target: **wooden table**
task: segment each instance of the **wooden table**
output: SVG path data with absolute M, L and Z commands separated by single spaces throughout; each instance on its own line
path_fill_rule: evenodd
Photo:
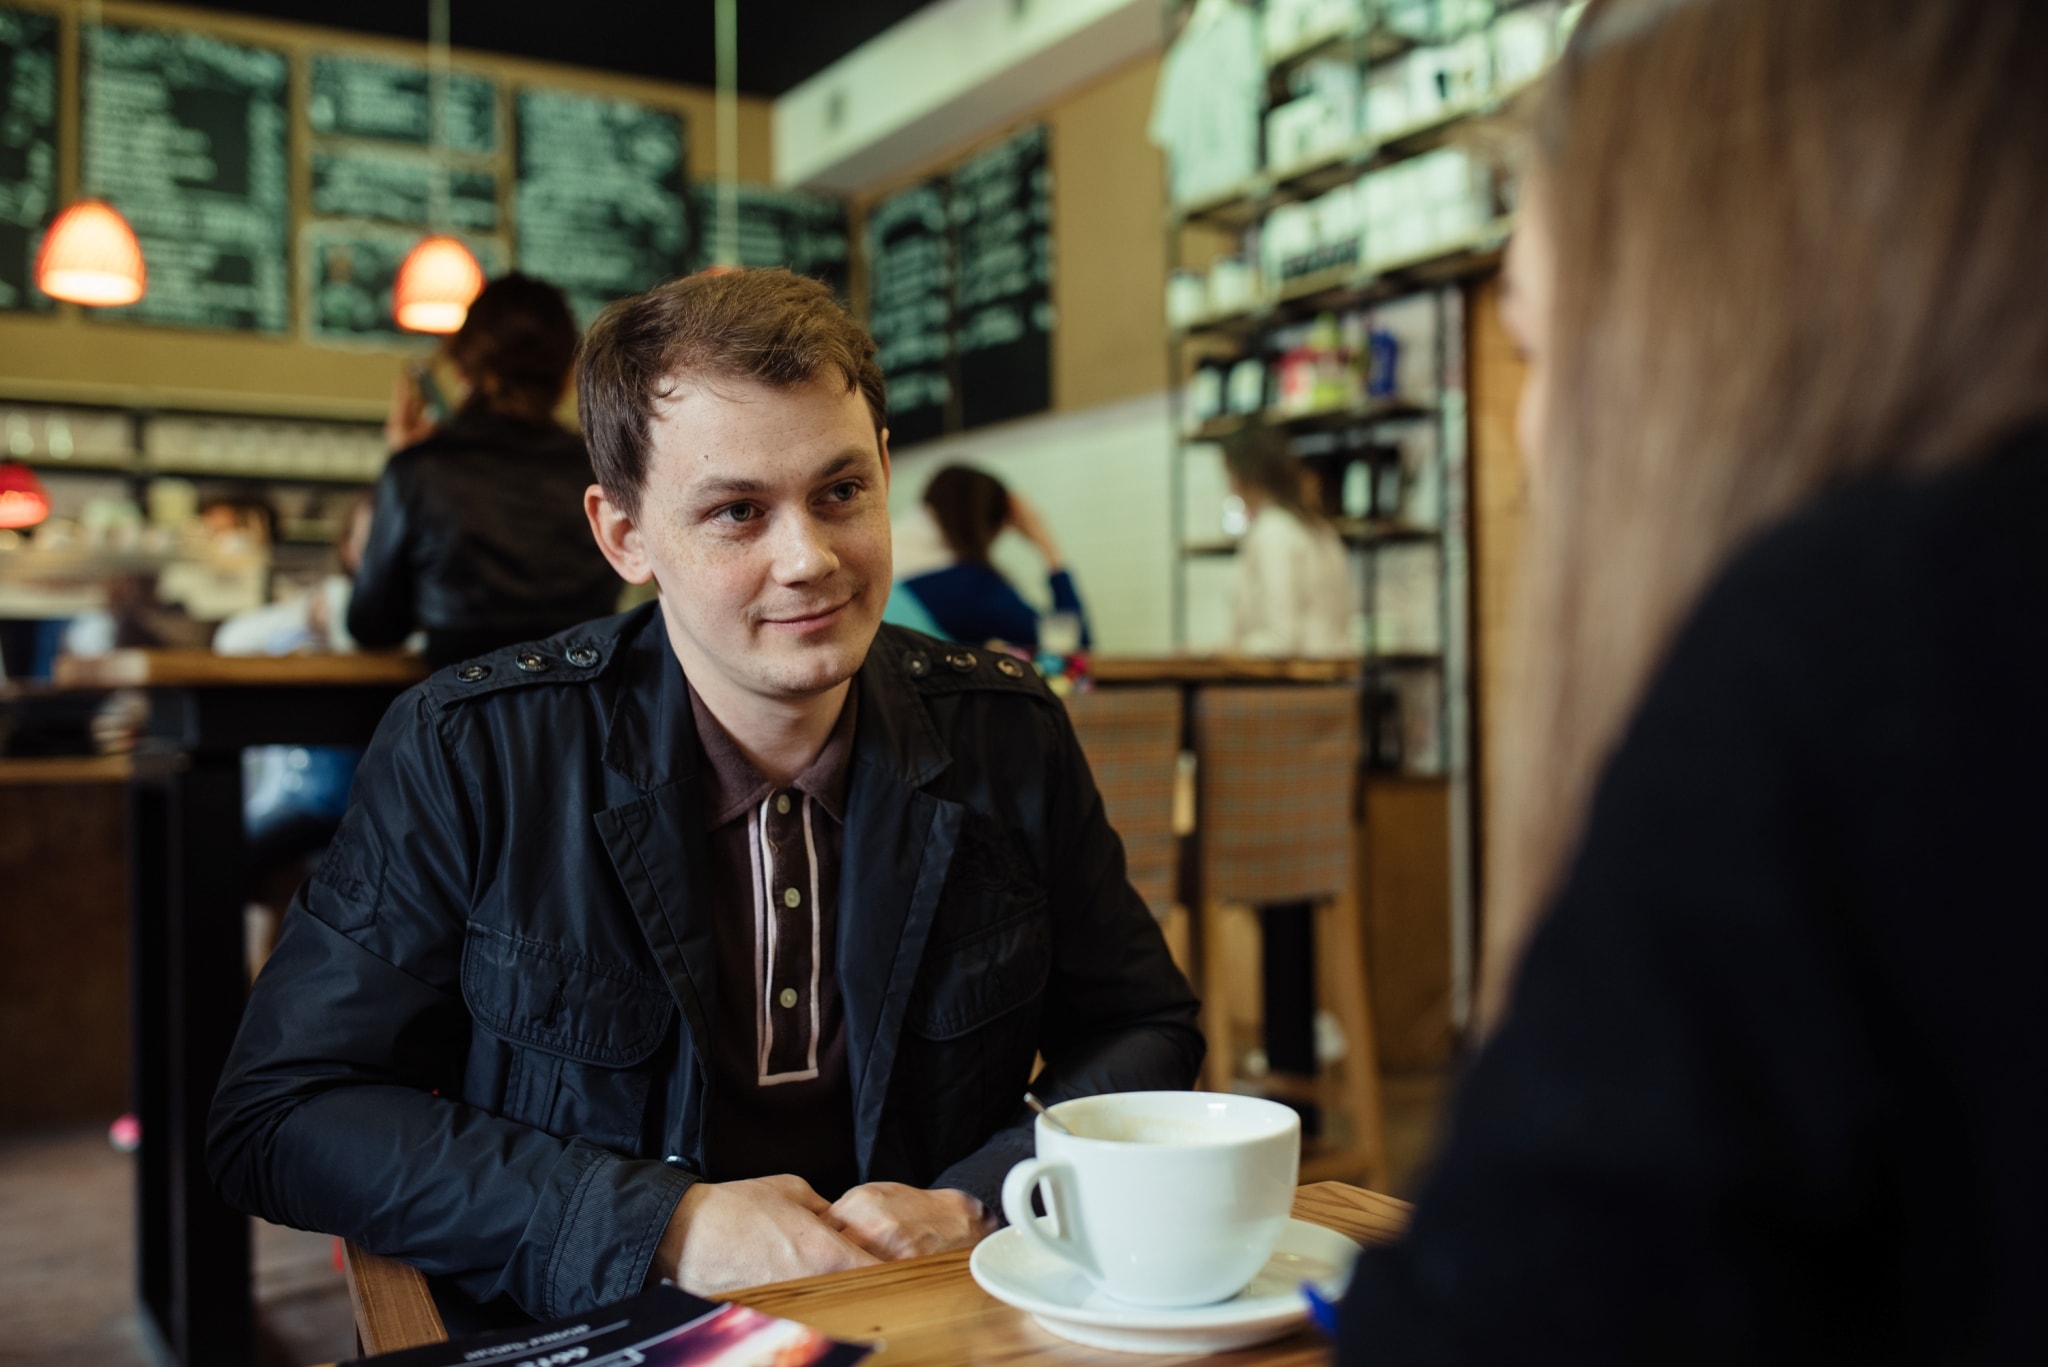
M 1362 676 L 1362 662 L 1357 658 L 1309 659 L 1214 655 L 1188 656 L 1091 656 L 1088 674 L 1098 686 L 1160 684 L 1190 687 L 1205 684 L 1337 683 L 1356 680 Z
M 885 1344 L 873 1361 L 895 1367 L 955 1367 L 959 1364 L 1044 1364 L 1060 1367 L 1141 1367 L 1203 1361 L 1227 1362 L 1235 1367 L 1301 1367 L 1328 1362 L 1329 1343 L 1307 1326 L 1269 1344 L 1222 1354 L 1135 1355 L 1084 1347 L 1049 1333 L 1023 1312 L 994 1299 L 972 1280 L 964 1251 L 764 1287 L 730 1297 L 763 1312 L 809 1324 L 839 1339 Z M 1298 1190 L 1294 1214 L 1365 1243 L 1390 1241 L 1406 1227 L 1408 1204 L 1358 1188 L 1328 1181 Z
M 393 698 L 428 672 L 418 657 L 383 653 L 266 658 L 218 656 L 203 650 L 123 650 L 93 659 L 60 659 L 55 684 L 76 689 L 139 688 L 149 696 L 149 719 L 132 763 L 129 834 L 130 979 L 133 1103 L 144 1133 L 136 1161 L 138 1298 L 173 1359 L 187 1367 L 243 1367 L 254 1358 L 249 1222 L 217 1198 L 202 1158 L 207 1114 L 246 999 L 244 936 L 245 876 L 241 750 L 256 745 L 359 745 L 367 742 Z
M 811 1325 L 840 1340 L 880 1344 L 873 1361 L 893 1367 L 955 1367 L 959 1364 L 1042 1364 L 1046 1367 L 1145 1367 L 1216 1360 L 1237 1367 L 1319 1367 L 1328 1361 L 1329 1344 L 1306 1325 L 1268 1344 L 1221 1354 L 1128 1354 L 1086 1347 L 1047 1332 L 1026 1313 L 998 1301 L 972 1279 L 967 1250 L 759 1287 L 724 1297 L 771 1315 Z M 359 1324 L 384 1351 L 442 1341 L 445 1336 L 422 1277 L 406 1265 L 357 1253 L 351 1277 Z M 1325 1182 L 1298 1189 L 1293 1214 L 1367 1244 L 1391 1241 L 1406 1228 L 1410 1208 L 1406 1202 L 1340 1183 Z

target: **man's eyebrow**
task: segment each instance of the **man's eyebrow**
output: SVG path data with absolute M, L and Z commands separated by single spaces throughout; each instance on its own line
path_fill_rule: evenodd
M 742 476 L 711 477 L 691 487 L 689 496 L 694 500 L 718 500 L 762 494 L 772 492 L 771 485 L 761 480 Z M 849 448 L 833 458 L 808 477 L 809 483 L 821 483 L 839 476 L 873 458 L 875 453 L 858 448 Z

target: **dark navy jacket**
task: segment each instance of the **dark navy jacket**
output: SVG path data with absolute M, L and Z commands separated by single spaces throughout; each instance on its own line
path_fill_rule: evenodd
M 226 1200 L 276 1222 L 343 1235 L 446 1278 L 477 1300 L 507 1295 L 535 1316 L 573 1313 L 638 1291 L 677 1200 L 705 1171 L 707 1022 L 715 1019 L 711 910 L 697 895 L 706 855 L 699 752 L 683 676 L 652 605 L 439 673 L 394 704 L 363 764 L 350 810 L 319 872 L 295 902 L 252 997 L 212 1112 L 207 1160 Z M 1021 1095 L 1042 1052 L 1041 1096 L 1191 1085 L 1202 1055 L 1195 1000 L 1137 894 L 1064 710 L 1029 669 L 885 626 L 858 675 L 859 718 L 847 804 L 837 943 L 860 1178 L 964 1189 L 996 1209 L 1005 1172 L 1033 1150 Z

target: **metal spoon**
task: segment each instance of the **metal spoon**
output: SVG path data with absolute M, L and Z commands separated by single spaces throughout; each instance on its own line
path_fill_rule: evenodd
M 1045 1119 L 1051 1127 L 1064 1134 L 1075 1136 L 1073 1132 L 1056 1117 L 1050 1111 L 1034 1094 L 1027 1090 L 1023 1098 L 1027 1105 Z

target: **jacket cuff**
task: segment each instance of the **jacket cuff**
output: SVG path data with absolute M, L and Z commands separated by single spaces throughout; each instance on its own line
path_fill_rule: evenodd
M 931 1184 L 935 1188 L 959 1190 L 978 1198 L 999 1223 L 1008 1223 L 1002 1207 L 1002 1188 L 1007 1175 L 1017 1164 L 1035 1156 L 1035 1138 L 1032 1123 L 1026 1123 L 999 1132 L 980 1148 L 942 1172 Z
M 572 1141 L 563 1161 L 563 1194 L 550 1236 L 544 1242 L 538 1267 L 521 1257 L 507 1271 L 513 1294 L 529 1312 L 542 1319 L 577 1314 L 636 1295 L 645 1288 L 658 1244 L 683 1194 L 699 1179 L 682 1168 L 657 1161 L 627 1159 L 581 1141 Z

